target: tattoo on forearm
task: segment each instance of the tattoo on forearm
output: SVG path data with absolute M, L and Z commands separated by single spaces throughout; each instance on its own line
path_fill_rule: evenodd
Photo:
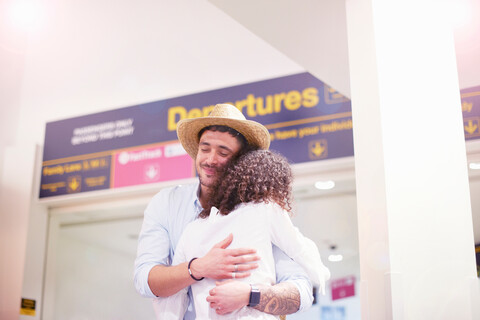
M 300 295 L 298 290 L 293 284 L 289 283 L 280 283 L 273 286 L 258 286 L 261 292 L 261 296 L 260 303 L 254 308 L 263 312 L 274 315 L 284 315 L 294 313 L 300 308 Z

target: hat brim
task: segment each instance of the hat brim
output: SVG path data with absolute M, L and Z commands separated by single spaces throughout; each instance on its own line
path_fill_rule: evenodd
M 198 151 L 199 143 L 198 133 L 205 127 L 213 125 L 220 125 L 227 126 L 241 133 L 246 139 L 249 145 L 255 146 L 261 149 L 268 149 L 270 145 L 270 135 L 267 129 L 261 124 L 255 121 L 234 119 L 218 117 L 202 117 L 204 118 L 185 119 L 178 122 L 177 127 L 177 135 L 182 145 L 188 154 L 195 160 Z

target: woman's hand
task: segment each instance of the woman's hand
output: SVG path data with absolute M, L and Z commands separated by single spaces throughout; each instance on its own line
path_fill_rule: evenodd
M 209 293 L 210 294 L 206 299 L 210 304 L 211 308 L 215 309 L 216 313 L 220 315 L 228 314 L 245 306 L 248 305 L 249 301 L 251 288 L 249 284 L 244 282 L 229 280 L 225 280 L 227 281 L 216 282 L 216 287 L 210 290 Z

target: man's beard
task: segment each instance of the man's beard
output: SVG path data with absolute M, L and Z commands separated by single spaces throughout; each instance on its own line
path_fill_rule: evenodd
M 218 178 L 210 182 L 208 182 L 204 181 L 208 179 L 202 179 L 202 178 L 200 175 L 199 178 L 200 184 L 206 187 L 211 188 L 215 186 L 218 180 Z
M 199 177 L 200 184 L 208 188 L 214 188 L 219 182 L 224 173 L 227 166 L 228 165 L 225 165 L 221 167 L 214 167 L 206 165 L 205 165 L 201 168 L 206 167 L 211 169 L 215 169 L 215 176 L 209 181 L 211 179 L 206 178 L 204 180 L 200 174 Z

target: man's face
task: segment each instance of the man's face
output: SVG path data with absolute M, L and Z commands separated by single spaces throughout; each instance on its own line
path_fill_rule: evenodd
M 221 171 L 232 157 L 238 153 L 241 147 L 241 146 L 238 140 L 227 132 L 211 131 L 207 130 L 202 135 L 199 142 L 199 147 L 195 163 L 201 186 L 202 189 L 213 187 L 217 182 L 218 177 Z

